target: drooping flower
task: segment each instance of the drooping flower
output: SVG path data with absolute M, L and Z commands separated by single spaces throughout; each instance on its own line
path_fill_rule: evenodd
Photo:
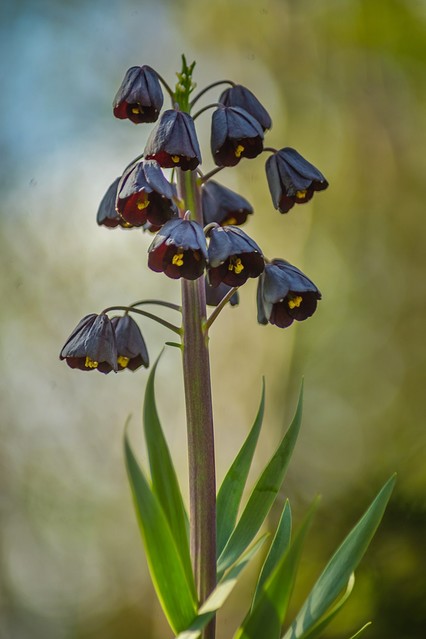
M 151 67 L 145 65 L 141 67 L 135 66 L 128 69 L 121 85 L 114 99 L 113 106 L 113 111 L 116 118 L 123 119 L 128 119 L 136 124 L 141 123 L 149 123 L 157 120 L 163 104 L 163 94 L 157 74 Z
M 117 348 L 114 330 L 110 320 L 106 314 L 89 314 L 82 319 L 67 340 L 60 354 L 60 359 L 65 360 L 70 367 L 88 371 L 96 369 L 103 373 L 109 373 L 111 370 L 118 371 L 117 358 Z
M 212 180 L 208 180 L 202 187 L 202 207 L 204 223 L 207 224 L 215 222 L 222 226 L 230 224 L 235 225 L 243 224 L 246 220 L 248 215 L 253 213 L 253 209 L 251 205 L 245 198 L 228 188 Z
M 236 226 L 230 226 L 222 227 L 218 226 L 209 231 L 208 266 L 208 276 L 210 284 L 215 287 L 222 283 L 232 287 L 244 284 L 248 278 L 258 277 L 264 268 L 264 259 L 260 248 L 249 236 Z
M 117 195 L 117 188 L 121 178 L 119 176 L 110 186 L 101 201 L 97 213 L 97 224 L 111 228 L 115 228 L 119 226 L 122 228 L 132 228 L 132 225 L 127 222 L 120 216 L 115 207 Z
M 226 285 L 222 283 L 215 287 L 210 284 L 207 277 L 205 277 L 205 282 L 206 304 L 210 306 L 217 306 L 231 289 L 232 287 Z M 229 303 L 231 306 L 235 306 L 239 304 L 239 294 L 237 290 L 230 298 Z
M 201 162 L 201 154 L 197 138 L 193 119 L 188 113 L 176 110 L 166 110 L 162 115 L 159 121 L 151 133 L 144 151 L 145 158 L 155 160 L 164 168 L 169 168 L 178 167 L 184 170 L 194 170 Z
M 148 250 L 148 267 L 157 272 L 163 272 L 169 277 L 173 279 L 183 278 L 193 280 L 201 276 L 206 266 L 207 254 L 206 240 L 202 228 L 197 222 L 185 219 L 177 219 L 168 221 L 158 232 Z
M 296 267 L 281 259 L 275 259 L 265 265 L 265 269 L 258 281 L 257 298 L 258 322 L 266 325 L 268 322 L 282 328 L 290 326 L 294 320 L 303 321 L 312 315 L 317 307 L 317 303 L 321 298 L 321 293 L 313 282 Z
M 211 132 L 211 150 L 214 161 L 218 166 L 235 166 L 243 157 L 250 158 L 254 158 L 262 152 L 263 148 L 263 130 L 259 122 L 243 109 L 239 107 L 230 107 L 222 106 L 213 112 Z
M 272 128 L 272 121 L 267 111 L 254 94 L 247 88 L 241 85 L 235 85 L 223 91 L 218 101 L 226 106 L 237 107 L 243 109 L 258 121 L 264 131 Z
M 296 204 L 301 204 L 309 201 L 313 196 L 314 192 L 323 190 L 328 187 L 328 182 L 319 170 L 306 160 L 293 148 L 287 147 L 276 152 L 267 159 L 265 167 L 268 183 L 274 206 L 277 209 L 282 213 L 286 213 Z
M 113 317 L 111 321 L 115 334 L 117 350 L 117 360 L 118 370 L 122 370 L 126 368 L 133 371 L 143 365 L 146 369 L 149 365 L 149 358 L 145 342 L 138 325 L 132 317 L 128 315 Z
M 147 221 L 158 228 L 177 214 L 177 208 L 173 201 L 174 193 L 173 187 L 165 177 L 158 163 L 153 160 L 144 160 L 137 163 L 124 174 L 117 193 L 116 207 L 123 220 L 133 226 L 143 226 Z

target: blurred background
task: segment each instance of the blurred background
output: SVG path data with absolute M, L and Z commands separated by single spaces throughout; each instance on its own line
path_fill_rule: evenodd
M 290 496 L 296 524 L 317 493 L 324 497 L 310 536 L 291 610 L 296 610 L 331 554 L 390 475 L 397 470 L 398 484 L 382 525 L 358 572 L 354 595 L 324 636 L 347 638 L 367 620 L 375 621 L 364 637 L 410 639 L 426 636 L 425 366 L 426 41 L 426 4 L 420 0 L 299 0 L 233 0 L 197 1 L 5 0 L 0 10 L 1 91 L 0 170 L 1 349 L 0 552 L 0 639 L 126 639 L 171 637 L 150 584 L 125 472 L 122 451 L 123 424 L 131 413 L 130 433 L 141 460 L 146 460 L 140 425 L 141 404 L 147 371 L 106 376 L 73 371 L 57 359 L 61 346 L 82 315 L 151 296 L 179 302 L 179 284 L 146 269 L 146 250 L 152 238 L 140 233 L 96 227 L 96 207 L 109 185 L 142 150 L 151 127 L 113 119 L 111 103 L 128 66 L 149 64 L 174 86 L 181 53 L 197 61 L 195 77 L 200 88 L 218 79 L 230 79 L 250 87 L 270 112 L 274 125 L 266 140 L 268 146 L 292 146 L 322 170 L 331 188 L 283 217 L 273 209 L 264 173 L 263 156 L 221 173 L 220 180 L 250 200 L 256 211 L 245 227 L 269 257 L 284 257 L 303 269 L 324 295 L 314 318 L 286 330 L 256 325 L 255 282 L 244 285 L 239 308 L 226 308 L 212 330 L 212 359 L 219 482 L 236 453 L 258 408 L 262 373 L 267 378 L 267 413 L 252 478 L 259 472 L 290 421 L 302 375 L 305 379 L 306 399 L 303 428 L 278 505 Z M 166 349 L 157 374 L 157 396 L 164 428 L 187 494 L 186 441 L 179 352 Z M 250 569 L 219 617 L 219 639 L 230 637 L 243 616 L 254 581 Z M 170 336 L 164 328 L 141 320 L 152 361 Z M 214 167 L 209 157 L 209 114 L 196 121 L 206 171 Z M 221 88 L 207 95 L 203 105 L 216 100 Z M 270 526 L 278 519 L 278 508 L 271 513 Z

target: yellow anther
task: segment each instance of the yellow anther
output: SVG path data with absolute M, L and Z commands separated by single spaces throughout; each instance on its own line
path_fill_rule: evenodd
M 301 296 L 297 296 L 293 298 L 290 298 L 288 301 L 288 305 L 290 309 L 292 309 L 300 307 L 301 303 L 302 303 L 303 299 Z
M 238 145 L 235 150 L 235 156 L 238 158 L 240 158 L 242 153 L 243 152 L 245 147 L 241 145 Z
M 131 110 L 133 114 L 139 114 L 140 112 L 140 110 L 138 106 L 135 106 L 134 108 L 133 106 Z
M 233 270 L 237 275 L 243 271 L 244 270 L 244 266 L 240 258 L 231 258 L 230 262 L 228 266 L 228 270 L 232 271 Z
M 226 226 L 227 225 L 235 225 L 237 224 L 237 220 L 235 217 L 231 217 L 222 222 L 222 225 Z
M 307 192 L 306 188 L 305 190 L 300 190 L 296 191 L 296 198 L 300 199 L 304 199 L 306 196 Z
M 126 368 L 130 360 L 130 358 L 123 356 L 119 355 L 117 359 L 117 362 L 122 368 Z
M 177 266 L 182 266 L 184 262 L 183 257 L 183 253 L 181 252 L 182 253 L 177 253 L 173 256 L 172 260 L 172 264 L 176 265 Z
M 93 360 L 88 356 L 86 356 L 85 363 L 85 367 L 88 368 L 93 369 L 98 367 L 98 362 Z
M 148 207 L 150 203 L 148 198 L 144 199 L 146 200 L 140 199 L 137 202 L 137 208 L 140 210 L 142 210 Z
M 171 156 L 171 160 L 175 163 L 178 163 L 180 160 L 180 156 L 176 155 L 172 155 L 174 156 Z

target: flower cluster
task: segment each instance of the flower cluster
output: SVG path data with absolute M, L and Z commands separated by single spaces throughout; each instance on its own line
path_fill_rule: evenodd
M 128 70 L 113 102 L 114 116 L 136 123 L 156 122 L 142 155 L 132 162 L 108 189 L 99 206 L 97 223 L 110 228 L 140 228 L 154 232 L 155 236 L 148 250 L 148 266 L 154 271 L 163 273 L 173 279 L 195 280 L 204 276 L 207 305 L 219 306 L 224 298 L 233 305 L 238 303 L 237 289 L 250 278 L 258 278 L 257 299 L 259 323 L 287 327 L 295 320 L 303 321 L 314 313 L 321 295 L 314 283 L 298 269 L 282 259 L 268 260 L 256 242 L 240 228 L 253 213 L 253 206 L 243 197 L 210 177 L 227 167 L 235 167 L 243 158 L 254 159 L 264 151 L 270 154 L 264 166 L 274 208 L 285 214 L 294 206 L 308 202 L 316 192 L 327 188 L 328 184 L 322 173 L 294 149 L 264 147 L 264 134 L 273 126 L 269 114 L 253 93 L 244 86 L 225 81 L 230 86 L 220 93 L 218 102 L 205 107 L 193 114 L 194 105 L 205 92 L 220 82 L 204 89 L 191 102 L 193 65 L 188 67 L 183 57 L 183 66 L 176 89 L 172 91 L 157 72 L 148 66 L 132 67 Z M 88 316 L 81 321 L 64 346 L 60 356 L 72 367 L 88 370 L 95 368 L 103 372 L 147 366 L 148 358 L 140 331 L 128 315 L 110 320 L 105 314 Z M 195 126 L 195 119 L 209 108 L 214 109 L 211 121 L 211 155 L 216 168 L 204 175 L 200 169 L 202 158 Z M 198 211 L 187 211 L 187 203 L 175 183 L 178 171 L 192 173 L 198 193 Z M 162 111 L 163 101 L 162 83 L 172 99 L 172 108 Z M 172 168 L 171 176 L 164 172 Z

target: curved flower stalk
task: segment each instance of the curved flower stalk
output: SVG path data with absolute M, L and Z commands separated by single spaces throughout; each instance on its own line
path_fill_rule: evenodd
M 229 80 L 216 82 L 193 96 L 195 85 L 192 78 L 195 62 L 188 66 L 184 56 L 174 91 L 149 65 L 129 68 L 113 102 L 114 116 L 138 124 L 156 122 L 142 155 L 132 161 L 106 191 L 97 214 L 98 224 L 109 228 L 142 229 L 154 233 L 147 259 L 149 269 L 181 282 L 181 306 L 162 300 L 142 300 L 129 305 L 114 306 L 82 318 L 59 353 L 71 368 L 108 373 L 149 367 L 149 355 L 136 317 L 154 320 L 175 334 L 179 342 L 166 342 L 181 349 L 186 411 L 189 470 L 189 535 L 184 501 L 157 412 L 154 389 L 155 363 L 147 382 L 143 415 L 150 470 L 150 479 L 138 464 L 126 433 L 125 458 L 136 510 L 154 586 L 171 628 L 180 639 L 215 638 L 215 614 L 228 597 L 241 572 L 266 539 L 257 536 L 282 486 L 301 425 L 302 393 L 292 423 L 254 485 L 248 501 L 241 510 L 243 492 L 260 433 L 264 409 L 264 386 L 257 416 L 239 452 L 216 495 L 214 430 L 209 358 L 209 330 L 227 304 L 236 305 L 247 279 L 257 279 L 258 323 L 287 329 L 294 321 L 304 321 L 315 313 L 322 294 L 310 278 L 283 258 L 268 259 L 254 239 L 241 227 L 255 213 L 248 200 L 210 178 L 224 169 L 255 158 L 265 151 L 271 154 L 266 163 L 266 175 L 274 207 L 284 214 L 296 205 L 308 203 L 316 193 L 329 185 L 323 174 L 294 149 L 264 147 L 264 136 L 273 124 L 267 110 L 250 90 Z M 297 534 L 293 537 L 290 505 L 286 503 L 259 575 L 256 590 L 234 639 L 278 639 L 284 624 L 302 550 L 314 509 L 310 510 Z M 329 562 L 297 616 L 288 626 L 284 639 L 316 638 L 345 602 L 354 582 L 352 575 L 377 528 L 394 484 L 391 478 Z M 195 119 L 214 107 L 211 125 L 211 156 L 216 168 L 203 175 Z M 216 101 L 193 113 L 194 104 L 210 90 L 224 84 L 229 85 Z M 173 309 L 180 316 L 180 324 L 174 324 L 143 306 Z M 163 111 L 162 85 L 171 99 L 171 107 Z M 208 315 L 207 306 L 215 307 Z

